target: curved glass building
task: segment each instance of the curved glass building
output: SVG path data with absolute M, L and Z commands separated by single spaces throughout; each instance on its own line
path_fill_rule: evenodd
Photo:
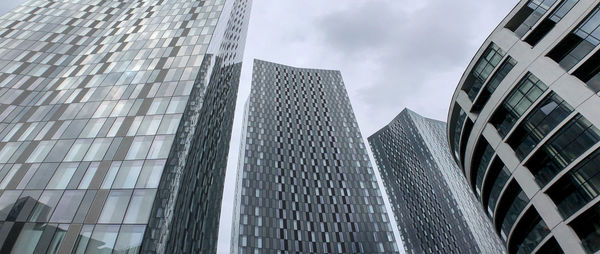
M 600 250 L 600 122 L 600 47 L 600 1 L 570 0 L 531 0 L 520 2 L 492 33 L 477 53 L 465 72 L 454 94 L 450 108 L 447 132 L 451 149 L 467 180 L 492 221 L 497 232 L 505 242 L 509 253 L 594 253 Z

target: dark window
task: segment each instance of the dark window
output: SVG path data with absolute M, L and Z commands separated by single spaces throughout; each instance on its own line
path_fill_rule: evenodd
M 530 207 L 524 214 L 520 221 L 515 228 L 514 232 L 509 243 L 508 249 L 509 253 L 531 253 L 548 234 L 549 234 L 550 230 L 534 208 Z M 546 252 L 537 252 L 541 254 Z
M 596 47 L 600 42 L 600 19 L 599 6 L 597 6 L 587 18 L 581 23 L 559 43 L 549 52 L 548 56 L 557 62 L 564 70 L 569 70 L 578 63 Z
M 495 151 L 487 142 L 483 136 L 475 148 L 475 150 L 471 165 L 471 178 L 475 183 L 476 188 L 476 192 L 478 196 L 481 194 L 481 188 L 486 171 L 486 170 L 490 164 L 493 155 Z
M 596 93 L 600 91 L 600 51 L 595 53 L 572 74 L 581 80 L 586 83 L 589 88 Z
M 471 101 L 473 101 L 483 85 L 487 79 L 492 73 L 496 66 L 498 66 L 505 54 L 505 52 L 492 42 L 486 49 L 483 53 L 481 57 L 473 67 L 473 68 L 467 77 L 464 83 L 462 88 L 468 95 Z
M 564 176 L 548 190 L 548 194 L 557 206 L 559 211 L 565 219 L 572 215 L 595 198 L 600 194 L 600 170 L 598 170 L 598 165 L 600 165 L 600 150 L 597 150 Z
M 562 250 L 562 249 L 554 237 L 552 237 L 541 246 L 536 253 L 543 254 L 564 254 L 564 252 Z
M 474 103 L 471 109 L 471 112 L 480 112 L 483 108 L 487 102 L 498 86 L 504 79 L 517 63 L 512 57 L 508 56 L 507 58 L 501 65 L 498 69 L 492 76 Z
M 543 21 L 538 24 L 535 29 L 523 40 L 534 47 L 548 32 L 552 30 L 557 23 L 567 14 L 578 1 L 579 0 L 563 0 Z
M 536 147 L 541 140 L 572 112 L 573 108 L 556 94 L 552 93 L 533 109 L 529 115 L 523 120 L 511 135 L 507 142 L 515 151 L 518 158 L 522 160 Z
M 462 134 L 460 145 L 460 162 L 463 163 L 465 159 L 466 145 L 467 147 L 468 142 L 467 142 L 471 132 L 474 124 L 471 120 L 467 118 L 465 125 L 464 130 Z
M 452 119 L 458 119 L 455 123 L 454 133 L 452 142 L 453 144 L 454 156 L 455 154 L 456 159 L 458 159 L 459 153 L 459 147 L 460 135 L 467 115 L 466 114 L 458 104 L 455 104 L 453 115 Z
M 543 188 L 549 182 L 564 168 L 600 140 L 600 131 L 581 115 L 578 115 L 571 120 L 563 127 L 531 157 L 525 165 L 526 165 L 535 177 L 536 182 Z
M 579 237 L 585 249 L 590 253 L 594 253 L 600 249 L 600 203 L 590 208 L 590 209 L 576 218 L 570 225 Z
M 500 136 L 505 137 L 517 121 L 529 108 L 546 90 L 547 86 L 540 80 L 532 74 L 528 73 L 510 93 L 493 115 L 491 118 L 490 123 L 497 129 Z
M 539 20 L 558 0 L 529 0 L 517 14 L 507 23 L 506 28 L 512 31 L 520 38 L 532 29 L 532 28 Z
M 496 157 L 492 162 L 484 186 L 485 187 L 482 191 L 482 199 L 484 207 L 488 207 L 488 214 L 492 216 L 495 208 L 496 208 L 496 204 L 501 191 L 510 177 L 510 173 L 499 157 Z
M 508 185 L 499 202 L 495 219 L 496 230 L 499 231 L 504 239 L 508 238 L 509 231 L 512 226 L 515 222 L 518 216 L 529 202 L 529 200 L 516 181 L 512 180 Z

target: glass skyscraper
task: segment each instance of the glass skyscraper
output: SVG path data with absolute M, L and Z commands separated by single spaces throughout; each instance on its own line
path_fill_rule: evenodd
M 226 158 L 228 150 L 250 4 L 250 0 L 161 0 L 127 1 L 107 0 L 53 1 L 31 0 L 0 18 L 0 253 L 155 253 L 215 253 Z
M 397 246 L 377 183 L 339 71 L 296 68 L 263 61 L 254 60 L 251 96 L 246 105 L 244 131 L 238 172 L 231 252 L 240 254 L 253 253 L 398 253 Z
M 504 249 L 502 243 L 493 230 L 492 225 L 472 193 L 460 170 L 452 158 L 445 134 L 446 124 L 440 121 L 425 118 L 406 108 L 386 126 L 368 138 L 371 147 L 383 180 L 403 241 L 406 253 L 503 253 Z

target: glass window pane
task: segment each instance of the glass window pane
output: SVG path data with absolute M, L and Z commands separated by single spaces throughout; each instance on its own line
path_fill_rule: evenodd
M 112 190 L 109 194 L 105 203 L 104 207 L 98 220 L 99 223 L 121 223 L 123 219 L 132 191 L 130 190 Z
M 95 139 L 93 143 L 90 147 L 83 161 L 98 161 L 102 160 L 112 141 L 112 139 L 110 138 L 97 138 L 99 139 Z
M 145 159 L 146 156 L 151 145 L 153 140 L 153 139 L 152 135 L 148 137 L 135 137 L 131 145 L 128 153 L 126 157 L 127 160 L 134 160 Z
M 78 254 L 82 254 L 85 253 L 86 248 L 91 237 L 92 232 L 94 227 L 94 225 L 84 225 L 81 230 L 78 236 L 76 244 L 75 243 L 74 253 Z
M 44 159 L 56 142 L 57 141 L 41 141 L 37 146 L 36 148 L 31 154 L 26 161 L 27 163 L 31 163 L 42 162 Z
M 106 118 L 102 118 L 100 119 L 93 119 L 89 120 L 89 121 L 83 130 L 80 135 L 81 138 L 92 138 L 96 137 L 96 136 L 104 124 L 106 120 Z
M 148 154 L 148 159 L 165 159 L 168 157 L 174 137 L 175 136 L 171 135 L 165 136 L 161 135 L 155 137 L 154 142 Z
M 0 152 L 0 163 L 6 163 L 10 159 L 12 155 L 18 148 L 21 144 L 22 143 L 8 142 L 10 143 L 6 143 L 6 144 L 2 150 Z
M 48 190 L 43 192 L 39 199 L 39 201 L 32 212 L 29 221 L 34 222 L 47 222 L 55 208 L 63 192 L 59 190 Z
M 49 246 L 46 253 L 50 254 L 54 254 L 59 253 L 58 251 L 61 243 L 65 236 L 68 229 L 68 224 L 59 224 L 57 228 L 55 233 Z
M 171 114 L 182 113 L 185 109 L 187 102 L 187 97 L 173 97 L 166 112 L 167 114 Z
M 98 162 L 93 162 L 95 163 L 91 163 L 83 177 L 78 187 L 78 189 L 87 189 L 97 171 L 99 164 Z
M 180 120 L 182 116 L 180 114 L 176 115 L 166 115 L 164 116 L 162 121 L 158 130 L 158 134 L 175 134 L 179 125 Z
M 91 139 L 77 139 L 76 141 L 71 148 L 69 152 L 65 158 L 64 161 L 81 161 L 86 153 L 93 140 Z
M 45 163 L 40 165 L 31 179 L 27 184 L 27 189 L 44 189 L 53 175 L 55 171 L 59 165 L 58 163 Z
M 145 224 L 148 222 L 149 216 L 155 196 L 156 190 L 152 189 L 147 189 L 145 190 L 135 190 L 131 199 L 127 213 L 125 217 L 124 223 L 141 224 Z
M 119 226 L 117 225 L 96 225 L 86 250 L 85 254 L 111 254 L 118 234 Z
M 44 161 L 47 162 L 61 162 L 73 144 L 75 140 L 59 140 L 45 159 Z
M 146 161 L 143 168 L 136 185 L 137 188 L 157 188 L 162 174 L 163 169 L 165 166 L 166 160 L 149 160 L 151 161 Z
M 169 98 L 154 98 L 154 99 L 151 105 L 148 110 L 147 115 L 160 114 L 164 114 L 166 110 L 169 103 Z
M 140 252 L 140 248 L 145 228 L 145 226 L 139 225 L 123 225 L 120 230 L 116 244 L 114 249 L 114 253 L 123 254 L 136 254 Z
M 26 223 L 20 233 L 10 253 L 20 254 L 21 253 L 33 253 L 42 234 L 43 230 L 42 224 L 30 223 Z
M 78 208 L 80 203 L 84 196 L 86 190 L 74 190 L 72 191 L 65 191 L 56 208 L 50 221 L 52 222 L 67 223 L 71 222 Z
M 65 189 L 70 181 L 78 166 L 78 163 L 62 163 L 57 169 L 54 174 L 54 175 L 48 184 L 46 188 L 49 189 Z
M 107 173 L 101 186 L 101 189 L 109 189 L 112 185 L 117 173 L 118 173 L 119 167 L 120 169 L 121 162 L 113 162 L 108 172 Z
M 143 161 L 126 161 L 122 163 L 122 164 L 112 186 L 113 189 L 126 188 L 133 188 L 137 180 L 139 174 L 142 168 Z
M 21 194 L 21 191 L 11 190 L 5 190 L 0 197 L 0 220 L 6 220 L 6 219 L 12 208 L 15 203 Z
M 162 117 L 162 115 L 157 115 L 155 116 L 146 116 L 140 126 L 138 130 L 136 135 L 155 135 L 159 127 Z

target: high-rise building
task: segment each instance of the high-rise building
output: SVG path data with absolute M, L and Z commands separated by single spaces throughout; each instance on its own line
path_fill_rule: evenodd
M 391 204 L 405 248 L 406 253 L 504 253 L 504 247 L 494 231 L 489 220 L 471 192 L 459 168 L 453 160 L 449 150 L 445 133 L 446 123 L 423 117 L 406 108 L 387 125 L 368 138 L 372 150 Z
M 383 200 L 339 71 L 296 68 L 264 61 L 254 60 L 251 95 L 246 105 L 244 132 L 238 172 L 232 241 L 232 253 L 258 253 L 398 253 L 397 246 Z
M 600 0 L 550 0 L 544 1 L 522 0 L 490 35 L 467 68 L 454 94 L 449 112 L 448 135 L 450 147 L 468 182 L 494 223 L 497 232 L 505 242 L 509 253 L 594 253 L 600 251 L 600 146 L 600 84 L 600 50 Z
M 226 158 L 231 130 L 250 4 L 250 0 L 145 0 L 137 1 L 107 0 L 53 1 L 31 0 L 0 18 L 0 253 L 139 253 L 215 253 Z

